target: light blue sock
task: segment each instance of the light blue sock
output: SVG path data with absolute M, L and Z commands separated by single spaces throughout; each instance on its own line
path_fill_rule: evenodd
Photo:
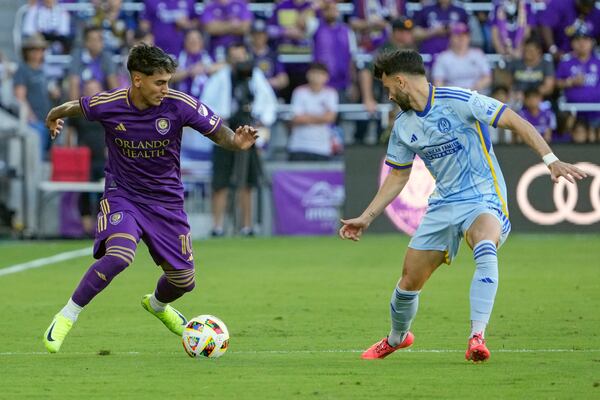
M 390 306 L 392 325 L 390 333 L 388 336 L 388 343 L 392 346 L 397 346 L 402 342 L 410 327 L 411 323 L 415 316 L 418 308 L 418 300 L 420 291 L 406 291 L 396 287 L 392 295 Z
M 496 245 L 491 240 L 484 240 L 477 243 L 474 247 L 473 252 L 476 268 L 473 278 L 470 290 L 471 323 L 472 329 L 471 336 L 476 333 L 484 334 L 485 327 L 489 321 L 490 316 L 493 308 L 494 300 L 498 286 L 498 265 Z

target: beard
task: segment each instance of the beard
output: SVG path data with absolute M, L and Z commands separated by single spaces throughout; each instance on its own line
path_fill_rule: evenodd
M 392 100 L 404 111 L 408 111 L 412 109 L 411 105 L 410 104 L 410 100 L 408 96 L 404 94 L 400 93 L 399 93 L 394 96 L 393 96 Z

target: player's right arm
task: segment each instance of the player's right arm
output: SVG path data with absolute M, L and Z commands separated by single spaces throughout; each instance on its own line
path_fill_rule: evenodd
M 51 138 L 55 139 L 62 129 L 64 125 L 64 121 L 63 118 L 72 117 L 79 117 L 83 116 L 83 112 L 79 100 L 73 100 L 56 107 L 52 108 L 48 114 L 45 122 L 48 129 L 50 130 Z
M 215 132 L 207 137 L 218 145 L 228 150 L 236 151 L 239 150 L 247 150 L 255 143 L 258 137 L 257 130 L 253 127 L 246 125 L 237 128 L 234 132 L 223 123 Z
M 411 168 L 405 168 L 403 169 L 392 169 L 386 178 L 383 184 L 369 205 L 359 217 L 345 220 L 341 219 L 342 225 L 339 231 L 339 236 L 343 239 L 350 239 L 357 242 L 365 229 L 366 230 L 374 219 L 398 196 L 405 186 L 409 179 Z

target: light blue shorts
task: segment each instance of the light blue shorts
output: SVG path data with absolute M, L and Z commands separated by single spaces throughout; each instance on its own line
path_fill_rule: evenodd
M 508 219 L 501 209 L 490 204 L 482 203 L 455 203 L 453 204 L 445 204 L 430 206 L 410 242 L 408 247 L 418 250 L 437 250 L 446 252 L 446 263 L 450 264 L 458 252 L 460 243 L 465 233 L 478 216 L 485 213 L 491 214 L 497 218 L 502 226 L 499 247 L 504 243 L 510 231 L 511 227 L 510 223 Z

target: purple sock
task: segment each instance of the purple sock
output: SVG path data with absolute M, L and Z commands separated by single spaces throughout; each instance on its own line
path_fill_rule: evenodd
M 162 275 L 159 280 L 155 292 L 155 296 L 157 300 L 163 303 L 170 303 L 174 301 L 182 296 L 187 292 L 191 291 L 195 286 L 194 277 L 188 278 L 189 282 L 181 284 L 170 282 L 166 275 Z
M 132 262 L 135 254 L 136 244 L 128 239 L 118 238 L 108 241 L 105 255 L 93 264 L 84 275 L 72 296 L 73 301 L 78 305 L 82 307 L 86 306 L 97 294 L 107 287 L 110 282 Z

